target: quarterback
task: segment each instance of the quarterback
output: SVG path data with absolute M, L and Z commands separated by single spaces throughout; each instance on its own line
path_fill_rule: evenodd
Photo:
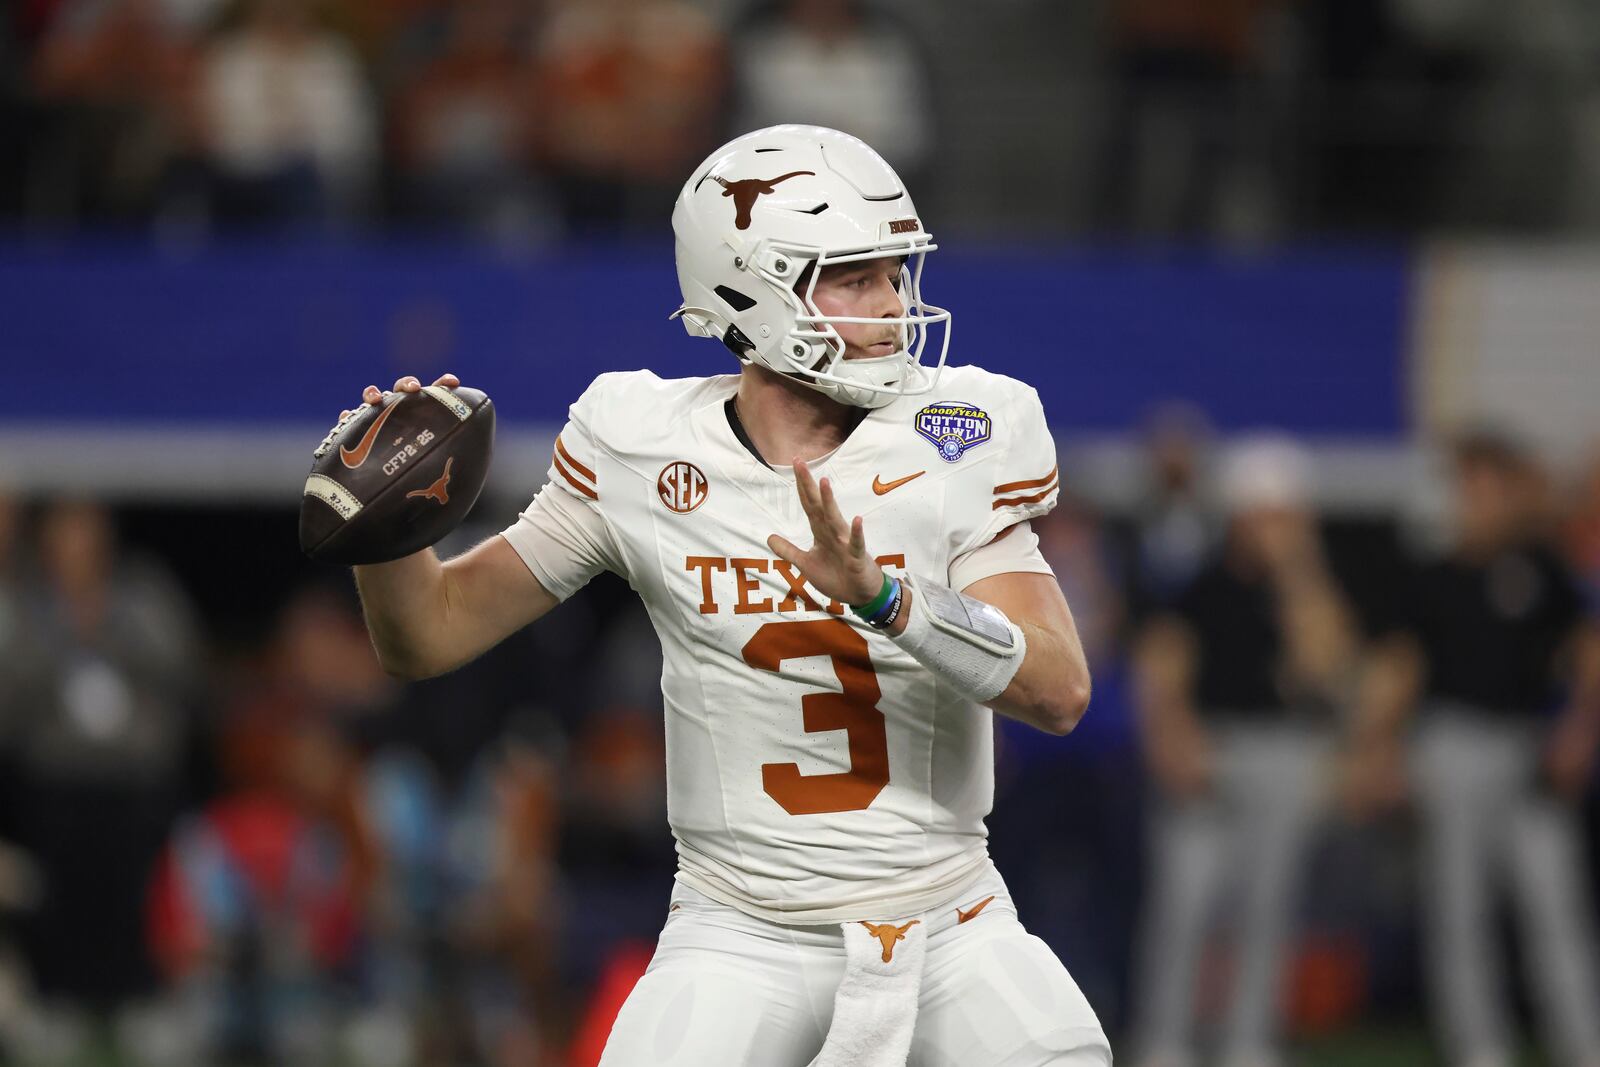
M 615 1022 L 604 1065 L 926 1065 L 932 1067 L 1108 1066 L 1112 1055 L 1094 1013 L 1060 962 L 1024 928 L 987 853 L 984 820 L 993 799 L 993 711 L 1059 735 L 1073 728 L 1089 702 L 1089 674 L 1069 609 L 1028 525 L 1057 501 L 1056 452 L 1035 390 L 972 366 L 946 366 L 950 313 L 922 301 L 922 262 L 935 247 L 898 176 L 868 145 L 832 129 L 783 125 L 748 134 L 719 149 L 688 177 L 673 211 L 682 322 L 692 335 L 716 338 L 739 359 L 739 373 L 668 381 L 644 370 L 601 374 L 576 401 L 555 443 L 547 483 L 511 528 L 445 563 L 429 549 L 391 563 L 355 568 L 368 625 L 382 664 L 399 677 L 429 677 L 462 665 L 565 600 L 602 570 L 622 575 L 640 595 L 663 645 L 669 818 L 680 862 L 656 956 Z

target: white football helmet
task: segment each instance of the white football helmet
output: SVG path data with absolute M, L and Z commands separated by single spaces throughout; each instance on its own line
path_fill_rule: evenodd
M 785 124 L 745 134 L 719 149 L 694 171 L 678 196 L 673 215 L 677 267 L 684 303 L 676 312 L 691 335 L 719 338 L 740 358 L 790 376 L 846 405 L 879 408 L 899 396 L 932 390 L 948 353 L 950 313 L 922 302 L 920 284 L 924 255 L 935 248 L 904 186 L 889 165 L 862 140 L 829 128 Z M 826 317 L 812 300 L 819 272 L 825 266 L 888 256 L 903 257 L 899 290 L 904 312 L 899 318 Z M 867 323 L 898 326 L 902 345 L 890 356 L 846 360 L 837 323 Z M 931 324 L 944 323 L 937 363 L 930 370 L 920 364 Z

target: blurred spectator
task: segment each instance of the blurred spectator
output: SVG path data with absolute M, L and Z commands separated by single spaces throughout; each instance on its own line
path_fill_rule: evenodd
M 1063 491 L 1056 508 L 1031 524 L 1040 541 L 1040 552 L 1049 563 L 1068 602 L 1091 669 L 1110 662 L 1118 655 L 1117 641 L 1124 623 L 1119 561 L 1097 511 L 1084 499 Z
M 24 615 L 24 572 L 22 536 L 22 503 L 0 483 L 0 662 L 17 663 L 27 654 L 27 643 L 32 637 Z M 4 750 L 5 728 L 12 720 L 12 692 L 21 678 L 20 671 L 0 670 L 0 751 Z M 5 829 L 0 822 L 0 833 Z
M 1294 135 L 1305 151 L 1305 181 L 1299 191 L 1303 210 L 1330 230 L 1402 229 L 1442 215 L 1444 185 L 1467 177 L 1459 169 L 1460 115 L 1469 105 L 1478 68 L 1471 58 L 1451 47 L 1431 47 L 1407 26 L 1406 8 L 1448 9 L 1452 2 L 1393 0 L 1301 0 L 1297 10 L 1303 27 L 1307 86 Z
M 1221 488 L 1231 523 L 1220 551 L 1169 611 L 1149 621 L 1141 637 L 1137 663 L 1140 711 L 1147 759 L 1157 792 L 1137 991 L 1135 1063 L 1178 1066 L 1195 1060 L 1194 1015 L 1214 913 L 1224 900 L 1237 901 L 1231 989 L 1221 1036 L 1222 1064 L 1276 1064 L 1284 962 L 1293 941 L 1302 870 L 1323 803 L 1320 769 L 1332 752 L 1336 720 L 1359 649 L 1350 609 L 1324 558 L 1320 535 L 1308 502 L 1309 459 L 1298 448 L 1278 439 L 1238 444 L 1225 459 Z
M 464 993 L 474 1050 L 495 1067 L 532 1067 L 549 1061 L 567 1033 L 568 975 L 559 968 L 559 941 L 566 917 L 555 898 L 560 779 L 547 755 L 521 739 L 510 738 L 485 760 L 481 776 L 489 791 L 470 790 L 456 818 L 453 869 L 459 879 L 447 928 L 458 963 L 445 971 L 460 976 L 458 993 Z
M 871 143 L 912 187 L 922 188 L 917 175 L 927 168 L 934 145 L 934 118 L 931 106 L 932 79 L 923 50 L 907 28 L 868 0 L 778 0 L 758 6 L 737 30 L 731 51 L 735 84 L 735 130 L 740 132 L 782 123 L 809 123 L 842 130 Z
M 88 502 L 58 502 L 45 507 L 39 526 L 40 586 L 28 590 L 23 609 L 31 638 L 25 656 L 8 659 L 7 672 L 20 677 L 0 728 L 12 773 L 7 777 L 18 842 L 35 857 L 45 884 L 40 906 L 22 927 L 30 964 L 43 996 L 70 998 L 98 1011 L 110 1010 L 152 987 L 140 912 L 144 880 L 178 802 L 192 730 L 191 706 L 199 679 L 199 649 L 188 602 L 162 570 L 121 554 L 111 519 L 102 507 Z
M 334 979 L 352 970 L 359 922 L 378 898 L 382 857 L 364 803 L 360 763 L 338 733 L 338 717 L 381 708 L 392 696 L 392 685 L 377 667 L 357 616 L 334 595 L 312 587 L 294 593 L 283 611 L 272 643 L 259 665 L 238 681 L 238 698 L 223 711 L 215 758 L 222 784 L 218 795 L 179 824 L 151 887 L 148 935 L 187 1012 L 190 1052 L 204 1059 L 303 1061 L 327 1056 L 335 1035 Z
M 196 130 L 193 96 L 197 60 L 192 28 L 159 0 L 79 0 L 62 6 L 35 56 L 32 81 L 42 111 L 33 121 L 35 136 L 30 138 L 26 196 L 33 213 L 50 218 L 128 221 L 149 218 L 172 192 L 175 166 L 194 149 Z
M 187 1011 L 174 1012 L 169 1025 L 188 1024 L 167 1038 L 184 1058 L 207 1062 L 325 1062 L 329 1057 L 331 1002 L 328 976 L 347 968 L 355 941 L 357 912 L 338 835 L 279 795 L 247 791 L 223 796 L 181 821 L 149 888 L 149 937 Z
M 1211 556 L 1218 536 L 1218 519 L 1204 491 L 1210 432 L 1202 414 L 1186 406 L 1169 405 L 1154 413 L 1143 433 L 1145 472 L 1140 496 L 1133 506 L 1133 606 L 1137 616 L 1169 607 L 1186 588 Z
M 348 217 L 360 207 L 376 151 L 374 108 L 355 53 L 341 39 L 318 27 L 306 0 L 249 0 L 243 25 L 214 42 L 206 54 L 200 99 L 212 185 L 212 208 L 223 223 L 318 223 Z
M 14 920 L 37 906 L 42 885 L 31 855 L 12 844 L 17 828 L 16 798 L 9 784 L 14 778 L 7 728 L 17 716 L 16 700 L 22 695 L 21 672 L 13 666 L 31 656 L 29 629 L 23 616 L 20 503 L 0 485 L 0 665 L 0 710 L 0 805 L 0 1057 L 6 1057 L 12 1048 L 19 1028 L 24 1024 L 28 982 L 25 965 L 15 949 Z
M 723 44 L 718 27 L 698 8 L 680 0 L 551 0 L 557 8 L 545 30 L 539 52 L 541 100 L 547 111 L 542 147 L 568 224 L 578 232 L 635 226 L 656 231 L 670 215 L 671 205 L 689 167 L 713 145 L 717 130 L 717 106 L 725 82 Z
M 1543 542 L 1535 467 L 1513 443 L 1491 434 L 1472 434 L 1457 443 L 1454 459 L 1455 537 L 1446 555 L 1420 565 L 1407 597 L 1401 632 L 1386 643 L 1362 710 L 1360 744 L 1353 757 L 1367 768 L 1400 768 L 1401 724 L 1415 707 L 1417 719 L 1410 763 L 1424 828 L 1423 885 L 1429 982 L 1448 1064 L 1491 1067 L 1515 1063 L 1518 1045 L 1502 995 L 1493 906 L 1500 876 L 1506 876 L 1525 937 L 1530 989 L 1556 1064 L 1600 1064 L 1600 984 L 1587 867 L 1575 807 L 1591 783 L 1600 735 L 1600 624 L 1585 615 L 1583 599 L 1570 572 Z M 1353 772 L 1380 801 L 1396 791 L 1360 765 Z
M 377 904 L 367 917 L 368 941 L 364 964 L 366 1009 L 355 1029 L 368 1044 L 414 1047 L 422 1062 L 481 1062 L 508 1066 L 542 1062 L 562 1028 L 563 988 L 557 979 L 554 940 L 561 913 L 553 904 L 557 777 L 548 758 L 521 738 L 509 737 L 484 754 L 460 790 L 446 791 L 429 765 L 417 754 L 393 748 L 378 753 L 366 763 L 364 803 L 383 855 Z
M 1597 450 L 1579 479 L 1574 503 L 1565 521 L 1563 535 L 1566 557 L 1584 587 L 1590 615 L 1600 618 L 1600 449 Z
M 1214 232 L 1239 210 L 1270 211 L 1273 190 L 1252 169 L 1261 163 L 1250 154 L 1260 139 L 1252 125 L 1260 122 L 1260 86 L 1251 91 L 1250 77 L 1261 69 L 1262 15 L 1279 0 L 1229 0 L 1198 4 L 1185 0 L 1115 0 L 1113 58 L 1117 97 L 1103 179 L 1104 217 L 1115 228 L 1145 235 L 1202 234 Z
M 1087 501 L 1064 490 L 1055 508 L 1030 524 L 1072 612 L 1093 677 L 1093 696 L 1089 712 L 1067 738 L 1050 738 L 1013 719 L 996 716 L 995 806 L 989 819 L 991 855 L 1002 868 L 1019 911 L 1030 916 L 1030 928 L 1072 963 L 1073 977 L 1110 1033 L 1122 1027 L 1127 979 L 1127 951 L 1135 920 L 1136 896 L 1126 891 L 1140 875 L 1140 822 L 1139 770 L 1120 633 L 1123 613 L 1119 553 L 1109 537 L 1101 514 Z M 1064 798 L 1061 803 L 1040 803 L 1044 797 Z
M 27 125 L 30 117 L 26 102 L 24 76 L 26 69 L 21 22 L 21 12 L 12 6 L 0 12 L 0 130 L 20 143 L 24 137 L 31 139 Z M 21 214 L 23 202 L 22 193 L 26 152 L 14 151 L 0 157 L 0 218 L 13 217 Z
M 396 97 L 393 120 L 405 176 L 408 210 L 426 222 L 447 223 L 482 232 L 518 232 L 536 223 L 539 206 L 530 172 L 538 113 L 537 89 L 526 52 L 531 33 L 523 0 L 455 0 L 445 14 L 444 38 L 434 55 Z
M 652 941 L 660 929 L 662 902 L 672 883 L 675 861 L 672 844 L 661 832 L 666 819 L 664 727 L 660 712 L 620 705 L 586 717 L 574 746 L 560 846 L 560 862 L 570 909 L 562 928 L 570 972 L 581 989 L 596 981 L 610 951 L 630 941 Z

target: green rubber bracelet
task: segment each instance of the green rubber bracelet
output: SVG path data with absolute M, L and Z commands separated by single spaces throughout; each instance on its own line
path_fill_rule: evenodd
M 886 605 L 893 594 L 894 584 L 888 573 L 884 572 L 883 585 L 878 594 L 867 605 L 851 605 L 851 611 L 859 617 L 867 619 L 875 615 Z

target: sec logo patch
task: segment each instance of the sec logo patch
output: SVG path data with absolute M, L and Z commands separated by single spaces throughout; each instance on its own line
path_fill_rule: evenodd
M 964 402 L 940 402 L 923 407 L 915 416 L 915 427 L 918 433 L 935 446 L 943 460 L 953 463 L 961 459 L 967 450 L 989 440 L 991 436 L 992 420 L 982 409 Z
M 676 513 L 691 513 L 703 503 L 708 493 L 708 482 L 701 470 L 693 464 L 685 461 L 675 461 L 666 465 L 658 475 L 657 484 L 658 495 L 664 505 Z

